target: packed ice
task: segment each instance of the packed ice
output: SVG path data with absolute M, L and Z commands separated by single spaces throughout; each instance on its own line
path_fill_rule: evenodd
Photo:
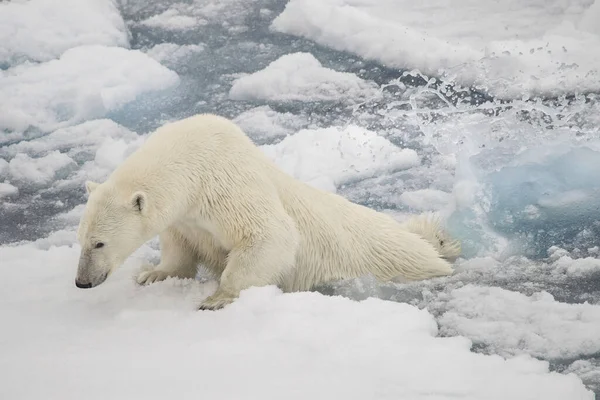
M 419 164 L 420 160 L 416 152 L 410 149 L 400 149 L 384 138 L 371 131 L 366 130 L 357 126 L 351 125 L 343 129 L 335 127 L 322 129 L 303 129 L 275 144 L 262 146 L 265 153 L 273 160 L 287 173 L 301 180 L 321 189 L 335 192 L 336 188 L 353 180 L 362 179 L 374 176 L 386 170 L 396 170 L 405 169 Z
M 350 51 L 368 59 L 373 59 L 395 68 L 417 69 L 426 74 L 438 74 L 442 69 L 447 77 L 465 86 L 474 85 L 499 97 L 516 97 L 541 94 L 556 95 L 577 92 L 598 91 L 600 87 L 600 54 L 594 50 L 600 45 L 597 20 L 600 15 L 598 5 L 592 0 L 553 1 L 515 0 L 499 2 L 492 0 L 455 2 L 450 8 L 445 0 L 440 0 L 417 3 L 401 0 L 290 0 L 283 11 L 270 25 L 275 31 L 302 36 L 338 50 Z
M 0 269 L 0 304 L 1 398 L 254 398 L 503 399 L 588 400 L 600 392 L 600 203 L 600 0 L 454 1 L 409 2 L 402 0 L 192 0 L 188 1 L 96 0 L 14 0 L 0 3 Z M 326 284 L 306 293 L 285 294 L 275 287 L 251 288 L 233 304 L 217 312 L 198 312 L 195 307 L 217 287 L 201 270 L 195 279 L 170 279 L 143 288 L 131 278 L 141 265 L 158 262 L 160 254 L 156 237 L 142 247 L 99 288 L 82 291 L 73 284 L 79 253 L 76 231 L 86 199 L 84 181 L 102 181 L 161 124 L 202 112 L 213 112 L 233 119 L 282 170 L 309 184 L 392 215 L 400 221 L 415 213 L 433 212 L 441 216 L 449 232 L 463 243 L 453 276 L 412 283 L 382 283 L 369 276 Z
M 199 44 L 179 45 L 172 43 L 161 43 L 149 48 L 146 54 L 167 67 L 177 65 L 177 63 L 184 62 L 191 56 L 204 50 L 204 46 Z
M 0 3 L 0 68 L 4 68 L 28 61 L 40 62 L 55 59 L 70 48 L 92 44 L 110 46 L 129 47 L 129 37 L 126 26 L 114 0 L 62 0 L 58 2 L 51 0 L 16 0 Z
M 6 117 L 0 120 L 0 129 L 15 132 L 22 132 L 28 129 L 34 129 L 45 133 L 91 119 L 99 118 L 144 94 L 173 87 L 180 82 L 177 74 L 159 64 L 141 51 L 93 44 L 75 47 L 66 51 L 57 59 L 39 64 L 21 64 L 5 71 L 0 77 L 0 104 Z M 0 136 L 0 143 L 8 141 Z M 17 140 L 11 136 L 11 141 Z
M 577 357 L 594 355 L 600 351 L 600 343 L 595 339 L 596 333 L 600 326 L 600 310 L 596 306 L 589 304 L 568 304 L 557 302 L 550 293 L 542 291 L 529 296 L 499 288 L 472 286 L 468 285 L 451 292 L 447 305 L 448 309 L 439 320 L 441 329 L 470 337 L 474 343 L 489 345 L 489 350 L 501 355 L 525 353 L 548 359 L 572 359 Z
M 353 74 L 339 72 L 323 67 L 315 57 L 308 53 L 294 53 L 285 55 L 270 64 L 265 68 L 252 74 L 241 77 L 234 81 L 229 93 L 230 98 L 237 100 L 243 100 L 310 101 L 352 100 L 357 101 L 372 97 L 377 97 L 380 93 L 374 84 L 365 81 Z
M 281 113 L 274 110 L 267 105 L 253 108 L 243 112 L 235 117 L 235 122 L 250 136 L 257 142 L 272 139 L 284 137 L 293 134 L 299 130 L 308 127 L 309 123 L 306 119 L 301 116 L 286 112 Z

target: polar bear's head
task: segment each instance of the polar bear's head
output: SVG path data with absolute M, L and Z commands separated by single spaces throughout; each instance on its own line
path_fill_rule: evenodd
M 90 288 L 103 283 L 111 272 L 120 265 L 138 248 L 149 239 L 148 206 L 148 201 L 146 193 L 142 191 L 126 192 L 109 183 L 100 184 L 88 181 L 85 186 L 89 196 L 84 213 L 81 219 L 77 235 L 81 247 L 81 251 L 75 283 L 78 288 Z

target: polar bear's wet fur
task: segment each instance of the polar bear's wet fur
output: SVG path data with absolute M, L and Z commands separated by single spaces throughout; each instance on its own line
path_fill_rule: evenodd
M 158 129 L 102 183 L 87 182 L 88 200 L 78 231 L 81 253 L 76 280 L 77 287 L 87 288 L 99 285 L 141 245 L 159 234 L 161 253 L 160 264 L 153 269 L 143 268 L 137 277 L 138 284 L 149 284 L 169 277 L 194 278 L 198 265 L 202 265 L 219 279 L 219 286 L 215 293 L 202 302 L 199 309 L 218 309 L 235 300 L 241 291 L 252 286 L 277 285 L 284 291 L 303 291 L 323 282 L 371 274 L 384 281 L 398 277 L 408 280 L 418 280 L 452 274 L 452 267 L 448 261 L 459 256 L 460 247 L 457 241 L 448 237 L 433 218 L 416 217 L 400 224 L 390 216 L 351 202 L 340 196 L 313 188 L 283 172 L 230 120 L 214 115 L 202 114 L 164 125 Z
M 436 249 L 441 256 L 446 259 L 453 262 L 460 256 L 461 252 L 460 242 L 454 239 L 442 228 L 440 218 L 432 213 L 425 213 L 425 214 L 414 216 L 408 219 L 401 224 L 404 229 L 417 234 L 430 242 Z

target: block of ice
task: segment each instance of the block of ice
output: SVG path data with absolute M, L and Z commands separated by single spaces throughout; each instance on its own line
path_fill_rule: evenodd
M 339 72 L 322 66 L 320 62 L 310 53 L 291 53 L 283 56 L 271 63 L 264 69 L 237 79 L 233 84 L 229 92 L 229 98 L 236 100 L 298 101 L 334 101 L 338 100 L 355 101 L 378 96 L 379 94 L 376 84 L 364 80 L 351 73 Z
M 280 15 L 272 23 L 271 28 L 276 31 L 301 36 L 338 50 L 347 51 L 378 61 L 389 67 L 405 69 L 417 69 L 428 75 L 443 76 L 465 86 L 475 85 L 498 97 L 511 98 L 526 95 L 555 95 L 600 90 L 600 52 L 591 50 L 600 48 L 600 36 L 595 33 L 594 16 L 598 15 L 597 6 L 590 7 L 591 2 L 587 0 L 541 2 L 537 0 L 479 1 L 462 0 L 449 3 L 445 0 L 418 2 L 403 0 L 290 0 Z
M 3 183 L 0 183 L 0 199 L 4 198 L 5 197 L 13 196 L 18 194 L 18 188 L 14 186 L 11 184 L 5 182 L 1 182 Z
M 274 111 L 270 106 L 259 106 L 246 111 L 236 116 L 234 120 L 248 135 L 257 140 L 266 140 L 277 137 L 290 135 L 305 127 L 308 123 L 305 119 L 300 116 L 295 115 L 291 113 L 281 113 Z
M 9 165 L 8 161 L 5 160 L 7 159 L 1 158 L 0 159 L 0 179 L 5 177 L 8 172 Z
M 76 125 L 58 129 L 47 135 L 26 141 L 22 141 L 0 148 L 0 156 L 7 158 L 13 157 L 19 153 L 23 153 L 33 156 L 40 156 L 56 150 L 64 152 L 71 157 L 80 159 L 83 157 L 91 158 L 98 147 L 108 139 L 119 139 L 131 141 L 138 138 L 138 134 L 134 133 L 111 120 L 107 119 L 95 119 Z
M 78 290 L 72 282 L 80 247 L 63 244 L 73 239 L 71 232 L 59 232 L 45 240 L 30 244 L 0 247 L 1 268 L 5 273 L 0 283 L 0 304 L 4 304 L 0 367 L 5 375 L 0 390 L 1 398 L 79 398 L 102 399 L 126 396 L 146 399 L 183 398 L 246 398 L 281 399 L 282 392 L 290 399 L 325 398 L 355 400 L 377 397 L 382 400 L 413 399 L 512 400 L 592 400 L 593 395 L 576 376 L 548 372 L 548 364 L 526 356 L 508 359 L 471 352 L 469 341 L 461 337 L 439 338 L 436 322 L 430 313 L 410 305 L 374 299 L 358 301 L 311 292 L 284 294 L 274 287 L 253 288 L 243 292 L 237 302 L 217 312 L 198 312 L 193 305 L 216 290 L 214 283 L 201 284 L 192 280 L 171 279 L 143 288 L 136 287 L 130 278 L 132 267 L 138 267 L 142 260 L 134 256 L 98 290 Z M 148 385 L 148 371 L 161 371 L 159 384 Z M 136 254 L 142 259 L 154 253 L 147 245 Z M 201 385 L 184 385 L 180 382 L 193 382 L 203 376 Z
M 32 158 L 25 154 L 19 153 L 9 162 L 9 167 L 10 179 L 20 183 L 24 186 L 33 185 L 37 186 L 42 185 L 47 185 L 57 178 L 59 173 L 68 167 L 74 165 L 74 161 L 68 156 L 58 151 L 53 151 L 43 157 L 37 158 Z
M 77 46 L 94 44 L 112 46 L 129 47 L 128 31 L 114 0 L 14 0 L 16 1 L 0 2 L 0 67 L 6 67 L 26 60 L 37 61 L 46 61 L 59 57 L 64 51 Z
M 169 68 L 183 62 L 192 55 L 203 52 L 205 46 L 198 44 L 179 45 L 174 43 L 162 43 L 154 46 L 147 50 L 146 54 Z
M 420 163 L 420 158 L 413 149 L 401 149 L 376 133 L 354 125 L 343 128 L 336 127 L 316 129 L 304 129 L 276 144 L 262 146 L 263 151 L 279 165 L 283 170 L 301 180 L 326 190 L 335 191 L 335 187 L 354 180 L 367 178 L 381 173 L 410 168 Z
M 0 119 L 0 129 L 22 131 L 30 127 L 47 132 L 63 127 L 73 125 L 88 119 L 99 118 L 144 94 L 167 89 L 179 83 L 178 75 L 160 64 L 141 51 L 96 45 L 74 47 L 64 52 L 60 58 L 38 65 L 23 64 L 0 73 L 0 106 L 4 114 L 11 115 L 10 120 Z M 4 141 L 0 132 L 0 144 Z
M 159 28 L 167 30 L 185 30 L 194 28 L 207 23 L 207 21 L 188 15 L 182 15 L 178 9 L 174 8 L 170 8 L 170 9 L 141 21 L 140 24 L 155 28 Z
M 468 285 L 450 292 L 450 298 L 446 306 L 448 311 L 439 319 L 442 332 L 467 336 L 476 343 L 488 346 L 494 353 L 509 356 L 525 353 L 546 359 L 570 359 L 595 354 L 600 351 L 600 337 L 596 334 L 600 328 L 600 306 L 589 304 L 569 304 L 557 302 L 549 293 L 541 292 L 529 296 L 499 288 Z

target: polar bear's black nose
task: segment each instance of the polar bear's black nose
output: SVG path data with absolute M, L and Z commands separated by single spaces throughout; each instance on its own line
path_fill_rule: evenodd
M 76 280 L 75 283 L 78 288 L 87 289 L 92 287 L 92 283 L 91 282 L 87 283 L 82 283 Z

